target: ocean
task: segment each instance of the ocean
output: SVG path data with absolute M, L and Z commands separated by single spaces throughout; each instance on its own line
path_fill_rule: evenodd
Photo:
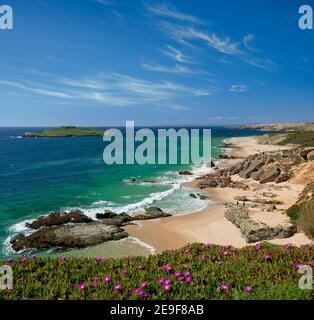
M 12 252 L 9 242 L 11 237 L 18 233 L 28 233 L 25 223 L 50 212 L 78 208 L 94 219 L 96 213 L 109 209 L 119 213 L 124 212 L 138 211 L 148 206 L 156 206 L 172 214 L 186 214 L 204 209 L 212 203 L 210 199 L 206 200 L 195 199 L 189 196 L 193 190 L 181 187 L 182 183 L 191 180 L 193 176 L 182 176 L 178 175 L 178 170 L 191 170 L 197 176 L 209 170 L 206 166 L 178 165 L 106 165 L 102 158 L 105 145 L 101 137 L 44 138 L 36 139 L 21 139 L 22 134 L 29 131 L 41 131 L 48 128 L 0 128 L 0 258 L 17 255 Z M 218 147 L 226 138 L 263 134 L 259 131 L 217 127 L 212 130 L 212 158 L 225 151 Z M 85 251 L 75 250 L 76 254 Z

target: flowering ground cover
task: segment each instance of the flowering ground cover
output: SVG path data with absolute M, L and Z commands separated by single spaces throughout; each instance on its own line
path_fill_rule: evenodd
M 299 249 L 289 244 L 280 247 L 263 243 L 255 246 L 249 246 L 242 249 L 236 249 L 231 246 L 220 246 L 208 244 L 195 244 L 189 245 L 179 250 L 166 251 L 160 255 L 145 257 L 131 257 L 127 256 L 121 259 L 96 259 L 60 257 L 56 259 L 48 258 L 40 258 L 34 255 L 17 260 L 9 259 L 0 263 L 12 266 L 14 277 L 14 285 L 12 290 L 0 290 L 0 299 L 98 299 L 206 299 L 314 299 L 314 290 L 300 289 L 298 285 L 301 274 L 297 272 L 301 265 L 314 265 L 314 246 L 305 246 Z

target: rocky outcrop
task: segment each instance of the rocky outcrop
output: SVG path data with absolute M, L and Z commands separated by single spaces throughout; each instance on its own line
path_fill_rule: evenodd
M 62 211 L 60 212 L 56 212 L 52 213 L 47 216 L 44 216 L 40 217 L 36 220 L 31 223 L 26 223 L 26 227 L 37 230 L 38 229 L 42 227 L 47 227 L 63 225 L 69 223 L 76 223 L 74 224 L 83 223 L 89 223 L 93 222 L 93 220 L 85 215 L 82 211 L 78 210 L 73 210 L 68 213 Z
M 133 220 L 148 220 L 152 219 L 168 217 L 171 216 L 170 214 L 163 212 L 163 210 L 159 208 L 155 207 L 148 207 L 150 208 L 146 208 L 144 212 L 142 212 L 130 213 L 129 215 L 132 221 Z
M 189 171 L 185 170 L 183 171 L 179 171 L 179 175 L 193 175 L 193 173 Z
M 310 159 L 314 159 L 314 148 L 295 148 L 297 149 L 292 149 L 270 152 L 264 152 L 250 156 L 230 167 L 213 172 L 204 176 L 200 179 L 199 186 L 201 188 L 216 187 L 237 187 L 231 176 L 238 175 L 246 180 L 250 178 L 260 182 L 262 184 L 271 182 L 278 183 L 284 182 L 290 179 L 291 175 L 291 169 L 292 167 Z M 245 184 L 241 187 L 245 188 Z
M 245 239 L 247 243 L 251 243 L 274 239 L 275 238 L 288 238 L 292 236 L 296 233 L 297 229 L 294 223 L 287 223 L 273 227 L 274 226 L 268 226 L 267 224 L 256 221 L 251 218 L 249 210 L 240 206 L 230 205 L 227 209 L 225 215 L 226 219 L 231 222 L 240 229 L 242 235 Z
M 95 222 L 76 226 L 64 226 L 44 228 L 39 230 L 32 234 L 27 236 L 21 236 L 17 238 L 13 238 L 11 241 L 12 246 L 15 251 L 31 248 L 40 248 L 63 247 L 65 248 L 82 247 L 99 244 L 111 240 L 118 240 L 127 237 L 128 235 L 125 231 L 118 227 L 100 222 Z

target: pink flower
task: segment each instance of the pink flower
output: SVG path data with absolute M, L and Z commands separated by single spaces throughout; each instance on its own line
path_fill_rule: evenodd
M 225 245 L 220 248 L 224 249 L 228 249 L 229 247 L 229 245 Z
M 171 283 L 170 280 L 165 280 L 163 284 L 165 285 L 169 285 Z
M 147 281 L 145 281 L 140 284 L 140 288 L 145 288 L 147 285 L 148 284 Z
M 27 258 L 23 257 L 25 258 L 20 259 L 20 263 L 25 263 L 27 260 Z
M 106 283 L 110 282 L 111 278 L 110 276 L 104 276 L 103 280 L 105 284 Z
M 189 276 L 187 277 L 186 277 L 185 281 L 186 283 L 190 283 L 192 278 Z
M 191 249 L 188 248 L 184 250 L 184 253 L 187 254 L 191 252 Z
M 171 271 L 172 269 L 172 267 L 167 265 L 164 265 L 160 267 L 166 271 Z
M 184 276 L 180 276 L 179 275 L 178 280 L 183 281 L 185 277 Z
M 287 249 L 291 249 L 293 246 L 293 244 L 289 243 L 288 243 L 284 245 L 284 248 Z
M 170 284 L 165 284 L 163 287 L 163 288 L 165 292 L 169 292 L 171 289 L 171 288 Z
M 125 269 L 122 269 L 121 272 L 123 274 L 127 274 L 129 272 Z
M 142 265 L 138 265 L 138 269 L 141 270 L 142 270 L 143 266 Z
M 183 273 L 184 277 L 189 277 L 190 276 L 190 272 L 185 272 Z
M 127 260 L 131 259 L 130 258 L 130 256 L 127 255 L 123 257 L 126 259 Z
M 314 265 L 314 262 L 310 261 L 306 263 L 308 264 L 306 265 Z
M 244 289 L 245 292 L 252 292 L 253 291 L 253 287 L 251 286 L 245 286 Z
M 179 272 L 175 272 L 174 275 L 174 276 L 178 278 L 181 274 Z
M 297 263 L 294 265 L 296 269 L 301 269 L 302 265 L 301 263 Z
M 65 256 L 61 256 L 58 258 L 61 262 L 62 261 L 66 260 L 66 257 Z
M 28 258 L 31 259 L 35 259 L 37 256 L 37 254 L 33 254 Z
M 223 251 L 222 254 L 223 255 L 225 256 L 228 255 L 228 251 Z
M 79 290 L 83 291 L 83 289 L 84 291 L 86 287 L 85 284 L 80 284 L 79 286 Z
M 187 263 L 183 263 L 182 266 L 183 268 L 188 269 L 189 268 L 189 264 Z
M 205 246 L 203 247 L 209 248 L 213 246 L 213 244 L 207 243 L 203 245 Z
M 117 291 L 122 289 L 122 286 L 119 284 L 117 284 L 112 287 L 114 291 L 115 289 Z
M 262 247 L 262 245 L 260 244 L 256 244 L 255 246 L 256 250 L 260 250 Z
M 231 288 L 226 284 L 222 284 L 220 287 L 221 290 L 223 291 L 227 291 Z
M 201 257 L 200 255 L 200 260 L 203 261 L 207 260 L 208 256 L 209 255 L 202 255 Z
M 14 259 L 12 258 L 7 258 L 5 261 L 5 263 L 13 263 L 14 261 Z
M 157 281 L 159 284 L 164 284 L 165 280 L 162 278 L 158 278 Z
M 270 260 L 271 257 L 269 255 L 265 255 L 264 254 L 263 259 L 267 261 Z
M 92 283 L 93 286 L 97 286 L 98 285 L 98 281 L 96 280 L 95 279 Z
M 99 263 L 103 261 L 103 259 L 99 257 L 96 257 L 95 260 L 98 264 Z
M 143 295 L 143 290 L 139 289 L 141 288 L 136 288 L 135 290 L 134 288 L 134 293 L 141 296 Z

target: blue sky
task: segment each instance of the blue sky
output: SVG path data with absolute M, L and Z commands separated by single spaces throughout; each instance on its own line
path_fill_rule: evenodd
M 126 120 L 135 120 L 136 125 L 221 125 L 228 124 L 314 121 L 314 30 L 301 31 L 298 27 L 298 7 L 305 3 L 314 5 L 313 0 L 258 0 L 254 1 L 244 0 L 186 0 L 166 1 L 132 0 L 7 0 L 0 3 L 12 5 L 14 12 L 14 30 L 0 30 L 0 126 L 56 126 L 69 124 L 85 126 L 111 126 L 124 125 Z

